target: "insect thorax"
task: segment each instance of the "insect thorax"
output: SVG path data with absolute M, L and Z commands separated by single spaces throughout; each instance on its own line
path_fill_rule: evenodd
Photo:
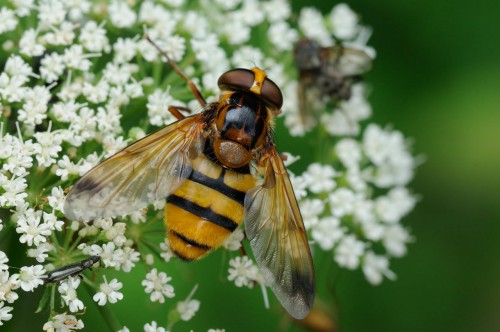
M 260 147 L 263 143 L 267 133 L 269 118 L 269 112 L 266 103 L 253 93 L 237 91 L 227 94 L 221 98 L 213 126 L 214 132 L 213 138 L 211 143 L 214 154 L 218 161 L 225 166 L 231 169 L 237 169 L 246 165 L 252 160 L 252 150 Z

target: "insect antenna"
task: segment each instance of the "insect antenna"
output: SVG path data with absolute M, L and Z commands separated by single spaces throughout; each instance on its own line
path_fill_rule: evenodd
M 174 70 L 177 74 L 185 80 L 192 92 L 194 96 L 198 101 L 202 107 L 205 107 L 207 103 L 199 90 L 196 86 L 183 72 L 179 67 L 176 62 L 171 59 L 166 52 L 159 47 L 149 36 L 147 33 L 143 36 L 147 41 L 157 49 L 159 53 L 163 55 L 167 62 Z

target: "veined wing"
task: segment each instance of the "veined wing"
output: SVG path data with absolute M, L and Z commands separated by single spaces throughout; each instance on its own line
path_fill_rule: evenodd
M 271 288 L 283 306 L 293 318 L 302 319 L 307 315 L 313 303 L 315 291 L 314 278 L 314 270 L 306 233 L 296 199 L 285 167 L 274 146 L 264 157 L 264 165 L 262 169 L 264 176 L 263 184 L 250 190 L 245 197 L 245 227 L 255 259 L 266 282 Z
M 320 117 L 320 112 L 323 108 L 324 105 L 322 91 L 319 89 L 317 84 L 318 78 L 314 75 L 310 73 L 302 73 L 299 78 L 297 87 L 298 99 L 298 107 L 301 121 L 305 130 L 312 128 L 316 123 L 316 119 Z
M 202 114 L 198 114 L 169 125 L 147 136 L 112 156 L 91 170 L 78 180 L 67 196 L 63 211 L 69 219 L 84 221 L 127 214 L 142 208 L 157 200 L 165 198 L 183 182 L 191 170 L 190 160 L 202 151 L 204 141 L 203 136 L 203 129 L 205 125 Z
M 341 45 L 333 46 L 330 52 L 330 56 L 328 61 L 328 65 L 335 67 L 338 72 L 345 76 L 351 76 L 360 75 L 365 73 L 371 69 L 372 63 L 372 59 L 369 54 L 362 50 L 344 46 Z

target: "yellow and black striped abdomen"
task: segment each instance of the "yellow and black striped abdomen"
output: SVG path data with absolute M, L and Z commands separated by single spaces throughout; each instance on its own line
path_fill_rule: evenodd
M 167 230 L 167 236 L 172 252 L 182 259 L 188 261 L 198 259 L 210 251 L 219 247 L 228 236 L 242 223 L 244 215 L 243 203 L 246 192 L 256 185 L 253 176 L 249 173 L 242 173 L 231 171 L 222 167 L 201 154 L 198 158 L 193 161 L 191 173 L 178 189 L 168 196 L 165 211 L 165 223 Z

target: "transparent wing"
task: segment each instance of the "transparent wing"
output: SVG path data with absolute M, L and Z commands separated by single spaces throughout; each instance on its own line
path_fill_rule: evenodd
M 66 198 L 64 209 L 65 214 L 69 219 L 86 221 L 98 218 L 111 217 L 130 213 L 138 210 L 157 200 L 165 198 L 183 182 L 191 170 L 190 160 L 202 151 L 204 141 L 202 133 L 204 126 L 202 115 L 197 114 L 167 126 L 149 135 L 124 149 L 106 160 L 91 170 L 80 179 L 76 183 Z
M 263 183 L 247 192 L 245 199 L 245 227 L 255 259 L 264 278 L 288 313 L 295 318 L 302 319 L 307 315 L 313 303 L 315 291 L 313 265 L 305 229 L 293 190 L 284 165 L 282 161 L 273 147 L 264 158 L 264 165 L 262 169 L 264 177 Z
M 306 130 L 312 128 L 316 124 L 316 120 L 320 115 L 320 111 L 323 109 L 324 105 L 322 93 L 318 88 L 317 81 L 317 74 L 315 75 L 308 73 L 301 73 L 298 82 L 297 88 L 300 117 L 302 124 Z
M 360 75 L 365 73 L 371 69 L 372 62 L 372 58 L 368 54 L 362 50 L 343 46 L 339 46 L 332 47 L 330 55 L 330 65 L 334 66 L 342 75 L 347 76 L 351 76 Z

